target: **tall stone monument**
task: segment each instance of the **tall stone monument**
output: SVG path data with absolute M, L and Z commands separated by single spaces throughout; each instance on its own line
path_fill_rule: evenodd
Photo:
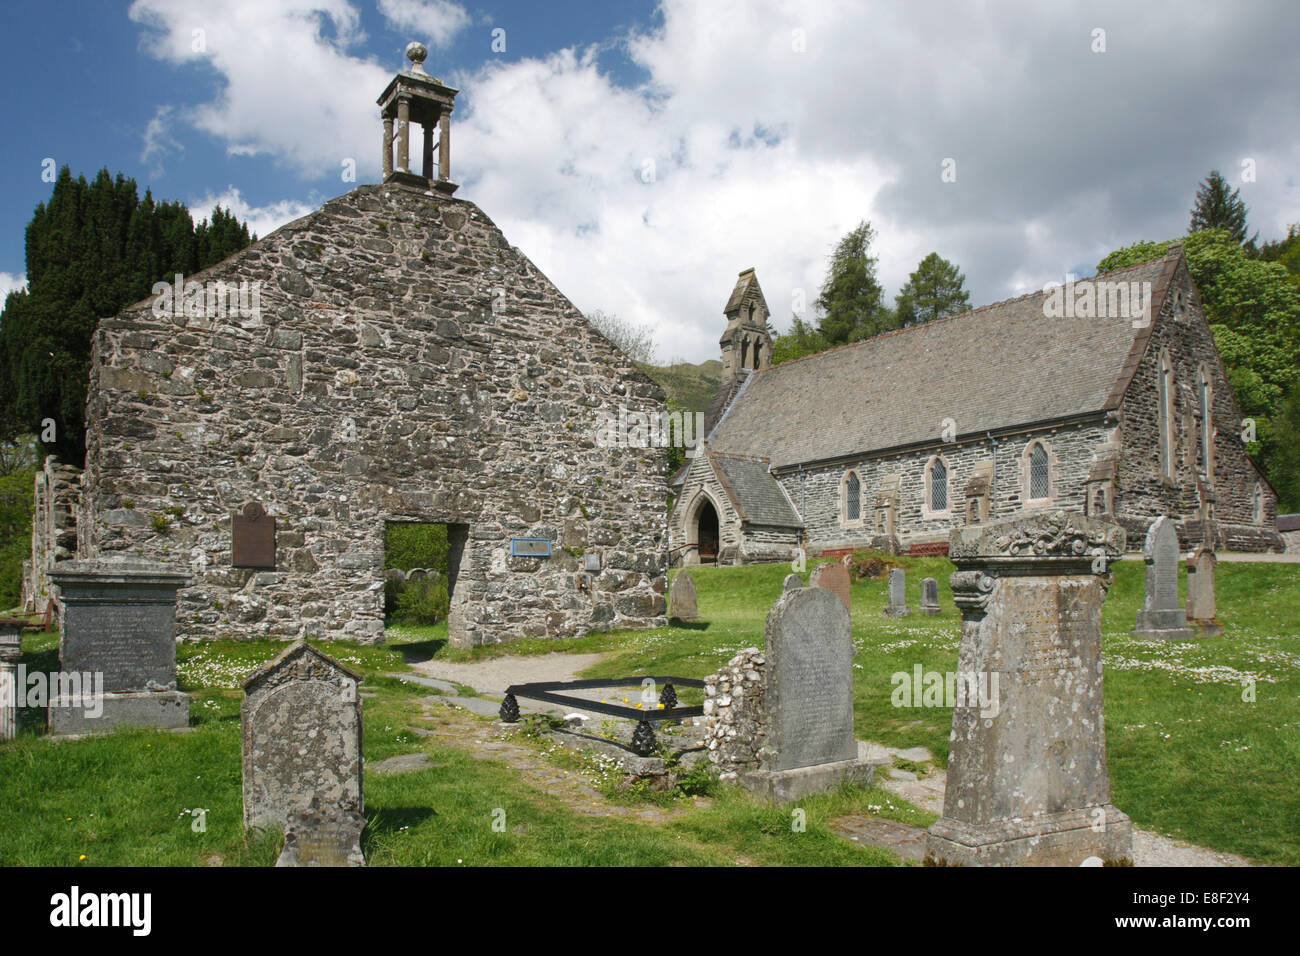
M 867 786 L 875 772 L 872 764 L 859 758 L 853 727 L 852 643 L 849 613 L 835 593 L 823 588 L 801 588 L 785 591 L 770 609 L 765 628 L 765 650 L 747 649 L 705 681 L 706 746 L 723 779 L 737 779 L 742 785 L 768 800 L 783 802 L 836 787 L 846 778 Z
M 1186 615 L 1189 623 L 1198 637 L 1216 637 L 1223 633 L 1223 625 L 1216 621 L 1215 579 L 1217 558 L 1213 551 L 1201 546 L 1194 551 L 1187 561 L 1187 584 Z
M 987 525 L 964 526 L 951 532 L 949 553 L 958 570 L 950 577 L 955 602 L 962 616 L 958 679 L 985 676 L 1000 692 L 993 709 L 973 704 L 954 709 L 944 813 L 927 834 L 927 859 L 941 865 L 1078 865 L 1091 856 L 1107 861 L 1132 860 L 1132 830 L 1129 818 L 1111 805 L 1105 746 L 1101 659 L 1101 608 L 1111 580 L 1110 565 L 1123 554 L 1125 537 L 1121 527 L 1081 515 L 1056 510 Z
M 17 735 L 18 721 L 17 692 L 17 664 L 21 657 L 20 626 L 16 621 L 0 622 L 0 740 L 14 739 Z
M 365 865 L 359 841 L 365 824 L 363 815 L 361 702 L 356 689 L 361 677 L 300 640 L 248 676 L 243 683 L 245 697 L 241 709 L 244 824 L 247 829 L 278 825 L 284 829 L 285 846 L 277 865 L 336 866 Z
M 684 621 L 693 621 L 699 618 L 696 592 L 692 577 L 688 570 L 682 569 L 675 574 L 672 581 L 669 594 L 669 618 Z
M 813 568 L 810 574 L 810 586 L 828 589 L 843 601 L 846 610 L 851 610 L 850 579 L 847 567 L 841 562 L 822 563 Z
M 58 687 L 50 690 L 48 731 L 52 735 L 105 734 L 121 724 L 174 729 L 188 726 L 189 696 L 176 688 L 175 614 L 177 591 L 189 583 L 189 575 L 169 566 L 140 557 L 116 556 L 59 562 L 48 575 L 58 590 L 58 602 L 62 607 Z
M 925 616 L 932 616 L 940 613 L 940 607 L 938 601 L 938 584 L 935 578 L 924 578 L 922 581 L 920 609 Z
M 910 615 L 912 609 L 906 604 L 905 587 L 905 571 L 901 568 L 894 568 L 889 571 L 888 580 L 888 596 L 889 604 L 881 611 L 886 618 L 896 618 Z
M 1143 553 L 1145 564 L 1145 595 L 1142 608 L 1137 612 L 1135 629 L 1131 632 L 1136 637 L 1186 641 L 1194 636 L 1194 631 L 1187 626 L 1186 616 L 1178 601 L 1179 542 L 1173 521 L 1164 515 L 1155 520 L 1149 528 L 1145 539 Z

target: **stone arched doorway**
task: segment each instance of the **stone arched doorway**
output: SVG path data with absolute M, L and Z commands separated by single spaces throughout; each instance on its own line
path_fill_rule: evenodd
M 719 544 L 719 520 L 717 510 L 708 498 L 704 498 L 696 512 L 695 540 L 697 545 L 698 560 L 702 564 L 716 564 Z

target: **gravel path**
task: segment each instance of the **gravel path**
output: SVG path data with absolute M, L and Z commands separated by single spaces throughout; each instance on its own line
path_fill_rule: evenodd
M 504 696 L 506 688 L 513 684 L 547 681 L 564 681 L 577 679 L 578 672 L 592 666 L 604 656 L 600 654 L 575 654 L 553 653 L 544 655 L 489 658 L 481 661 L 460 663 L 433 660 L 411 664 L 412 670 L 422 675 L 452 681 L 473 688 L 480 693 L 498 698 Z

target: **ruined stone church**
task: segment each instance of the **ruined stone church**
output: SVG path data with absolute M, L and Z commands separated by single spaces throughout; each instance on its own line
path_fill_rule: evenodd
M 1150 523 L 1163 514 L 1174 517 L 1183 548 L 1204 544 L 1240 551 L 1283 550 L 1276 526 L 1276 494 L 1242 445 L 1242 416 L 1228 384 L 1181 247 L 1173 247 L 1165 257 L 1088 280 L 1098 292 L 1087 309 L 1061 311 L 1046 290 L 772 366 L 767 306 L 753 268 L 741 273 L 724 311 L 727 323 L 721 342 L 725 378 L 706 417 L 707 439 L 675 481 L 668 543 L 673 564 L 744 564 L 873 547 L 914 554 L 945 553 L 952 528 L 1058 508 L 1116 521 L 1126 529 L 1130 546 L 1139 546 Z M 1142 315 L 1114 306 L 1113 291 L 1147 290 Z
M 665 624 L 665 487 L 658 449 L 601 448 L 593 438 L 598 414 L 625 410 L 658 416 L 664 392 L 603 336 L 474 203 L 457 198 L 450 178 L 449 123 L 456 92 L 423 70 L 424 47 L 411 44 L 409 66 L 381 94 L 383 183 L 358 187 L 184 283 L 183 293 L 153 297 L 99 323 L 93 343 L 84 473 L 50 463 L 38 477 L 32 556 L 25 582 L 26 602 L 37 611 L 52 597 L 47 572 L 58 559 L 133 553 L 188 567 L 192 580 L 179 597 L 177 637 L 383 640 L 385 527 L 394 521 L 446 524 L 449 534 L 450 642 L 463 647 L 531 635 L 568 636 L 600 628 Z M 256 309 L 227 310 L 221 291 L 244 284 L 259 290 Z M 423 132 L 420 170 L 409 161 L 413 123 Z

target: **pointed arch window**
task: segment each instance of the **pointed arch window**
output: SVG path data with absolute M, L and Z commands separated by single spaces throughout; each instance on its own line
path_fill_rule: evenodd
M 948 464 L 942 457 L 937 456 L 932 458 L 927 468 L 926 481 L 926 494 L 929 512 L 947 512 L 949 508 L 948 481 Z
M 1030 454 L 1030 499 L 1045 499 L 1051 497 L 1050 484 L 1050 465 L 1048 453 L 1042 443 L 1035 443 Z
M 845 478 L 844 487 L 844 516 L 847 523 L 861 522 L 861 482 L 855 472 L 849 472 Z
M 1201 422 L 1200 437 L 1200 455 L 1202 472 L 1208 478 L 1213 478 L 1213 454 L 1212 387 L 1207 370 L 1203 365 L 1198 373 L 1197 394 Z
M 1174 409 L 1174 377 L 1173 368 L 1167 352 L 1162 352 L 1160 357 L 1157 380 L 1159 456 L 1161 478 L 1172 479 L 1174 470 L 1174 450 L 1173 431 Z

